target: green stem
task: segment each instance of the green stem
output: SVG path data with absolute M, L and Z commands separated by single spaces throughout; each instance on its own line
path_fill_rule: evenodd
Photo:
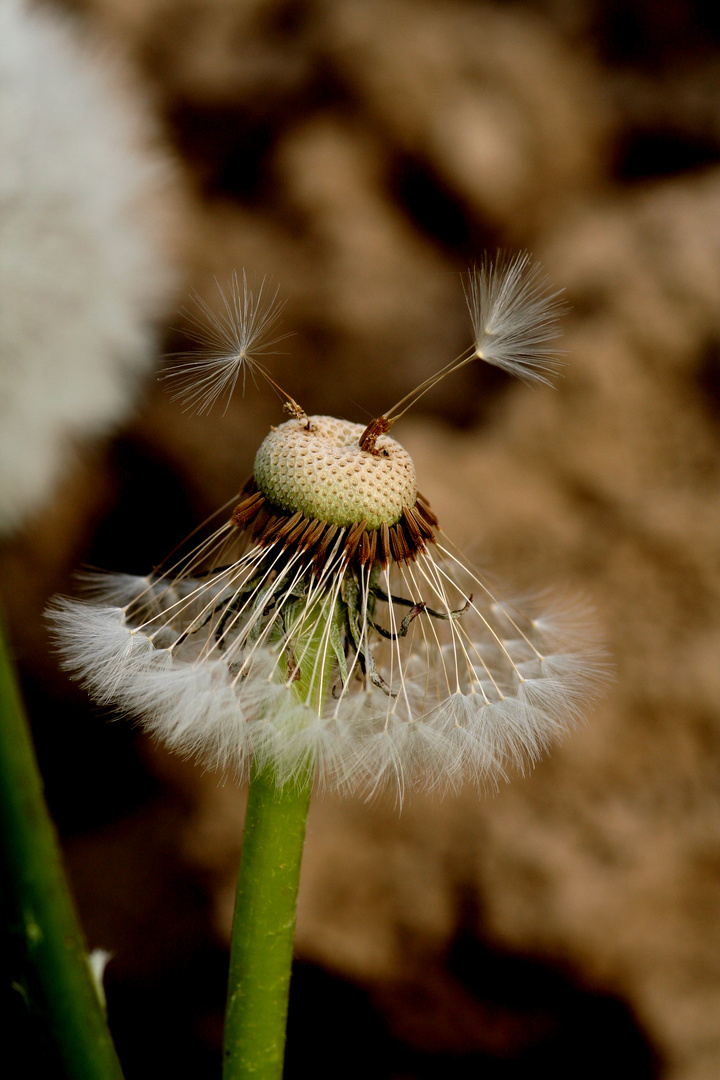
M 286 1026 L 301 861 L 313 782 L 313 766 L 307 765 L 293 779 L 280 787 L 273 766 L 253 770 L 250 781 L 232 934 L 227 1008 L 226 1009 L 223 1080 L 280 1080 L 283 1073 Z M 295 642 L 295 652 L 301 658 L 293 685 L 299 700 L 312 700 L 319 709 L 325 693 L 334 661 L 332 650 L 322 647 L 330 629 L 326 619 L 316 618 L 306 611 L 304 623 L 310 629 Z M 322 664 L 317 657 L 331 654 Z
M 19 953 L 19 977 L 25 985 L 33 1012 L 38 1012 L 51 1037 L 67 1080 L 122 1080 L 122 1074 L 88 962 L 86 946 L 67 883 L 54 827 L 48 814 L 35 755 L 14 670 L 0 628 L 0 875 L 5 913 L 8 918 L 14 953 Z
M 250 784 L 233 928 L 225 1034 L 224 1078 L 230 1080 L 250 1077 L 272 1080 L 282 1077 L 288 1000 L 292 961 L 299 876 L 312 784 L 311 773 L 295 785 L 278 788 L 272 769 L 253 773 Z

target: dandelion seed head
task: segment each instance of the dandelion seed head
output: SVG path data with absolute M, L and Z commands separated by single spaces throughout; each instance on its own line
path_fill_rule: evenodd
M 400 800 L 411 787 L 451 792 L 467 781 L 492 788 L 514 770 L 525 771 L 549 746 L 580 722 L 607 679 L 607 665 L 585 612 L 568 603 L 523 607 L 494 597 L 483 578 L 450 546 L 427 499 L 419 492 L 412 459 L 387 430 L 405 410 L 403 402 L 365 427 L 328 416 L 309 416 L 286 396 L 293 418 L 271 430 L 257 452 L 254 468 L 230 517 L 174 563 L 142 578 L 118 573 L 86 582 L 91 601 L 58 600 L 50 611 L 66 664 L 98 700 L 138 718 L 147 730 L 175 750 L 244 778 L 253 764 L 272 767 L 278 784 L 291 784 L 311 766 L 320 786 L 373 796 L 390 786 Z M 470 294 L 496 331 L 496 357 L 523 363 L 532 342 L 545 342 L 548 305 L 523 260 L 510 263 L 501 281 L 476 275 Z M 459 365 L 455 361 L 407 397 L 411 402 Z M 528 326 L 532 311 L 540 325 Z

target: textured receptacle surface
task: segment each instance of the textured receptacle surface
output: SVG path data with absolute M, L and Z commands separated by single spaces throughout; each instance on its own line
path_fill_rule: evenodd
M 362 450 L 358 444 L 365 426 L 325 416 L 313 416 L 306 420 L 290 420 L 271 432 L 262 444 L 255 458 L 254 477 L 258 487 L 270 502 L 284 510 L 344 527 L 364 521 L 371 530 L 383 524 L 390 526 L 399 520 L 404 509 L 413 507 L 417 497 L 415 469 L 408 453 L 393 439 L 384 434 L 377 439 L 376 454 Z

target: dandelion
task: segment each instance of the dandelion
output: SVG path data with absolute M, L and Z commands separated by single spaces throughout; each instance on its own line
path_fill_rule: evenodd
M 153 324 L 164 315 L 175 285 L 163 233 L 161 207 L 172 203 L 172 171 L 168 157 L 146 144 L 153 133 L 147 107 L 128 90 L 107 47 L 93 48 L 69 18 L 45 5 L 8 0 L 0 3 L 0 397 L 0 534 L 15 532 L 46 504 L 82 439 L 95 439 L 118 427 L 132 409 L 139 384 L 153 367 L 156 346 Z
M 465 780 L 489 782 L 536 761 L 542 751 L 580 718 L 602 675 L 601 657 L 573 611 L 526 613 L 497 598 L 445 537 L 427 498 L 419 492 L 412 459 L 387 430 L 436 380 L 436 376 L 367 427 L 327 416 L 309 416 L 286 394 L 290 418 L 269 433 L 257 452 L 253 472 L 228 519 L 177 561 L 144 578 L 113 574 L 93 579 L 94 602 L 59 601 L 52 612 L 68 666 L 81 677 L 97 700 L 138 717 L 146 729 L 176 750 L 247 777 L 251 764 L 273 768 L 281 785 L 309 767 L 320 786 L 373 794 L 390 785 L 402 796 L 408 787 L 455 788 Z M 524 257 L 492 267 L 488 262 L 471 278 L 468 299 L 477 341 L 473 355 L 481 356 L 479 321 L 495 342 L 484 350 L 501 367 L 530 366 L 529 345 L 542 342 L 541 379 L 553 366 L 546 349 L 557 296 L 543 294 L 537 274 Z M 235 277 L 223 317 L 212 324 L 216 352 L 190 369 L 201 372 L 195 399 L 207 407 L 250 360 L 253 343 L 278 317 L 277 297 L 261 312 L 262 289 L 252 298 L 244 274 L 242 293 Z M 445 375 L 468 361 L 462 357 L 443 370 Z
M 393 424 L 439 380 L 475 358 L 545 382 L 555 366 L 548 349 L 557 303 L 524 257 L 473 273 L 467 293 L 476 341 L 473 347 L 368 425 L 307 413 L 271 380 L 284 399 L 288 419 L 270 431 L 257 452 L 252 477 L 210 535 L 147 577 L 113 574 L 90 578 L 91 603 L 59 599 L 51 612 L 67 666 L 83 680 L 96 700 L 128 712 L 171 748 L 251 779 L 233 928 L 225 1035 L 225 1080 L 280 1078 L 300 862 L 312 786 L 372 795 L 390 786 L 400 800 L 410 787 L 444 791 L 467 781 L 492 785 L 514 768 L 523 768 L 581 718 L 603 679 L 603 655 L 571 609 L 528 613 L 498 599 L 446 539 L 428 500 L 419 490 L 412 458 L 388 432 Z M 262 314 L 243 277 L 243 292 L 235 278 L 224 315 L 212 323 L 213 351 L 206 361 L 191 362 L 186 401 L 205 409 L 248 371 L 265 374 L 256 361 L 261 332 L 275 322 L 276 298 Z

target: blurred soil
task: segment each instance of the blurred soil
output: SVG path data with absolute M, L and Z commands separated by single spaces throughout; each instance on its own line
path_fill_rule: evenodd
M 301 892 L 289 1075 L 304 1061 L 316 1076 L 521 1077 L 541 1063 L 561 1077 L 621 1075 L 712 1080 L 720 1067 L 718 736 L 720 713 L 720 18 L 714 6 L 685 2 L 487 4 L 446 0 L 80 0 L 72 7 L 124 51 L 180 162 L 185 210 L 178 237 L 186 284 L 213 305 L 234 268 L 271 277 L 287 300 L 282 327 L 295 332 L 271 363 L 274 375 L 308 411 L 369 420 L 466 347 L 470 334 L 459 275 L 488 249 L 529 249 L 567 296 L 565 373 L 556 391 L 531 390 L 497 372 L 467 368 L 425 398 L 395 432 L 415 459 L 420 484 L 450 536 L 508 589 L 582 593 L 596 608 L 614 659 L 617 681 L 589 721 L 534 771 L 494 792 L 394 803 L 317 798 L 312 811 Z M 230 498 L 251 470 L 254 450 L 281 409 L 261 385 L 233 401 L 225 416 L 190 417 L 152 385 L 133 424 L 109 447 L 92 450 L 41 519 L 2 552 L 2 588 L 22 664 L 51 803 L 62 832 L 91 943 L 112 950 L 107 989 L 130 1079 L 170 1072 L 167 1041 L 173 1042 L 174 1075 L 216 1075 L 225 959 L 244 808 L 236 788 L 150 745 L 127 725 L 108 725 L 57 672 L 39 616 L 48 597 L 83 563 L 144 573 L 205 515 Z M 187 347 L 180 316 L 165 334 L 168 352 Z M 338 1043 L 353 1060 L 338 1068 Z

